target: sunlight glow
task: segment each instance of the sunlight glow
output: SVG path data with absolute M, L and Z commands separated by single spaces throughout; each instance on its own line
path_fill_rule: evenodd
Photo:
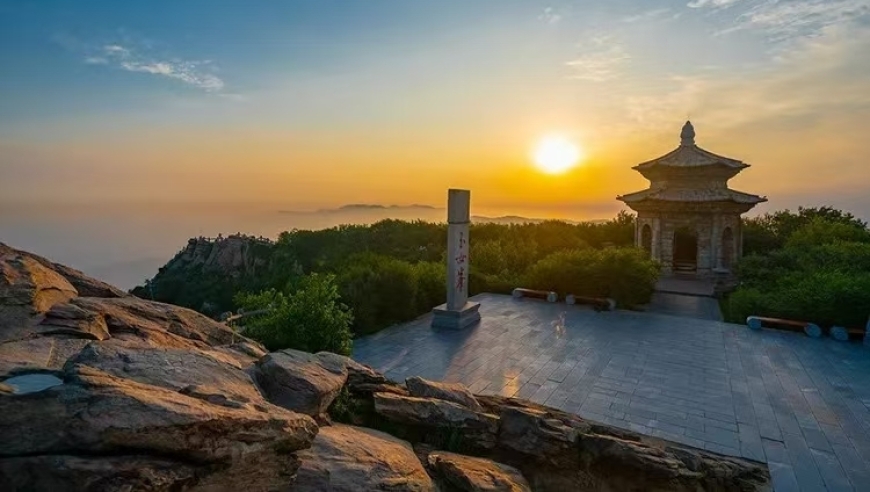
M 549 174 L 560 174 L 565 172 L 574 167 L 583 157 L 580 147 L 573 142 L 561 136 L 552 135 L 541 139 L 535 148 L 533 154 L 533 160 L 535 164 L 540 170 Z

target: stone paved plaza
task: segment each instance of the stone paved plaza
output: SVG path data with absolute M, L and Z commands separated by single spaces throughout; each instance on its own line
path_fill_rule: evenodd
M 432 330 L 429 316 L 356 340 L 353 358 L 372 366 L 398 381 L 413 375 L 432 379 L 465 383 L 476 393 L 523 397 L 605 423 L 705 449 L 768 462 L 776 491 L 870 491 L 870 349 L 860 344 L 811 339 L 799 334 L 770 331 L 754 332 L 740 325 L 661 314 L 620 311 L 599 313 L 585 307 L 485 294 L 472 298 L 481 303 L 482 322 L 462 331 Z

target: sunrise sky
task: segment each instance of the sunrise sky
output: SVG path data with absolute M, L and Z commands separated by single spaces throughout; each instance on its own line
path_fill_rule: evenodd
M 765 210 L 828 203 L 870 216 L 870 0 L 533 0 L 175 1 L 11 1 L 0 4 L 0 202 L 104 203 L 111 202 L 269 202 L 302 209 L 361 203 L 442 205 L 448 187 L 471 188 L 475 206 L 490 211 L 585 218 L 608 216 L 622 208 L 614 196 L 644 188 L 645 182 L 630 166 L 672 150 L 687 116 L 694 122 L 700 146 L 754 165 L 731 183 L 734 188 L 770 197 Z M 581 146 L 587 159 L 566 174 L 546 174 L 534 167 L 530 156 L 537 141 L 550 134 L 563 135 Z

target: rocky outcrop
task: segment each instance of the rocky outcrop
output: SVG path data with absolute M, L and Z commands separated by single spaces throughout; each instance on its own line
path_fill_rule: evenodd
M 433 398 L 453 402 L 476 411 L 481 411 L 482 408 L 470 391 L 464 385 L 457 383 L 442 383 L 431 381 L 418 377 L 413 377 L 406 379 L 405 385 L 412 396 L 424 398 Z
M 291 484 L 299 463 L 294 453 L 310 446 L 319 428 L 310 417 L 270 404 L 245 370 L 266 353 L 260 345 L 237 335 L 227 327 L 190 310 L 128 296 L 84 275 L 29 254 L 0 244 L 0 381 L 19 375 L 0 386 L 0 490 L 120 490 L 278 490 Z M 21 379 L 48 378 L 49 373 L 61 378 L 54 386 L 16 386 Z
M 257 246 L 268 247 L 272 245 L 271 240 L 238 234 L 225 237 L 211 238 L 191 238 L 185 248 L 180 252 L 166 265 L 165 269 L 186 269 L 196 267 L 206 271 L 215 270 L 227 273 L 232 276 L 240 276 L 253 273 L 257 267 L 265 265 L 265 261 L 255 250 Z
M 232 308 L 232 298 L 237 290 L 258 290 L 261 278 L 269 273 L 273 261 L 274 243 L 268 239 L 238 234 L 226 237 L 208 238 L 201 237 L 193 238 L 144 285 L 133 288 L 132 293 L 137 296 L 181 305 L 196 309 L 211 316 L 216 316 Z M 283 270 L 289 266 L 283 265 Z
M 319 416 L 325 412 L 344 385 L 348 375 L 345 358 L 328 353 L 314 354 L 289 349 L 268 354 L 257 363 L 252 372 L 267 398 L 276 405 L 312 416 Z
M 62 455 L 91 458 L 109 456 L 118 459 L 131 454 L 133 460 L 141 460 L 143 456 L 173 461 L 183 468 L 191 468 L 198 479 L 205 479 L 223 469 L 234 469 L 234 474 L 241 474 L 251 467 L 258 467 L 261 475 L 257 490 L 267 490 L 288 480 L 298 464 L 290 453 L 309 446 L 317 431 L 317 425 L 308 417 L 275 407 L 263 410 L 232 408 L 215 404 L 160 387 L 117 377 L 87 366 L 73 365 L 64 375 L 65 384 L 32 394 L 0 397 L 0 440 L 5 443 L 0 452 L 2 458 L 44 457 Z M 13 480 L 9 476 L 0 478 L 0 483 Z
M 301 464 L 296 482 L 292 490 L 296 492 L 345 492 L 368 491 L 423 492 L 437 490 L 408 443 L 382 432 L 343 425 L 335 425 L 322 428 L 311 448 L 299 453 Z
M 428 464 L 439 478 L 444 491 L 456 490 L 458 492 L 531 492 L 529 485 L 521 473 L 515 468 L 486 459 L 470 457 L 458 454 L 445 452 L 435 452 L 428 455 Z

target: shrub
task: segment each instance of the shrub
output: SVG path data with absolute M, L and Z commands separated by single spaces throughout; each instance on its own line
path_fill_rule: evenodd
M 659 265 L 649 258 L 646 252 L 637 248 L 623 248 L 579 249 L 559 252 L 549 255 L 532 266 L 525 278 L 525 286 L 536 289 L 555 291 L 561 295 L 572 294 L 583 296 L 608 297 L 615 299 L 621 306 L 633 306 L 649 302 L 659 273 Z
M 348 308 L 339 302 L 338 290 L 333 276 L 313 274 L 302 279 L 295 291 L 290 294 L 271 289 L 254 294 L 242 293 L 236 296 L 236 303 L 247 311 L 269 309 L 265 314 L 257 315 L 245 321 L 245 335 L 261 342 L 271 351 L 292 348 L 310 352 L 327 351 L 350 356 L 351 344 L 350 326 L 353 318 Z
M 747 316 L 758 315 L 791 319 L 813 322 L 822 326 L 840 325 L 850 327 L 864 326 L 870 313 L 870 272 L 819 271 L 810 272 L 795 272 L 779 279 L 764 289 L 749 287 L 740 288 L 731 295 L 723 305 L 726 318 L 731 322 L 744 323 Z
M 446 302 L 446 267 L 443 263 L 429 262 L 420 262 L 412 266 L 417 287 L 415 303 L 415 311 L 417 315 L 425 313 L 433 308 Z
M 393 324 L 413 319 L 419 312 L 416 304 L 417 290 L 417 279 L 414 268 L 410 263 L 388 257 L 370 254 L 364 254 L 348 259 L 346 266 L 338 277 L 338 281 L 342 299 L 353 309 L 354 317 L 353 331 L 358 335 L 371 333 Z

